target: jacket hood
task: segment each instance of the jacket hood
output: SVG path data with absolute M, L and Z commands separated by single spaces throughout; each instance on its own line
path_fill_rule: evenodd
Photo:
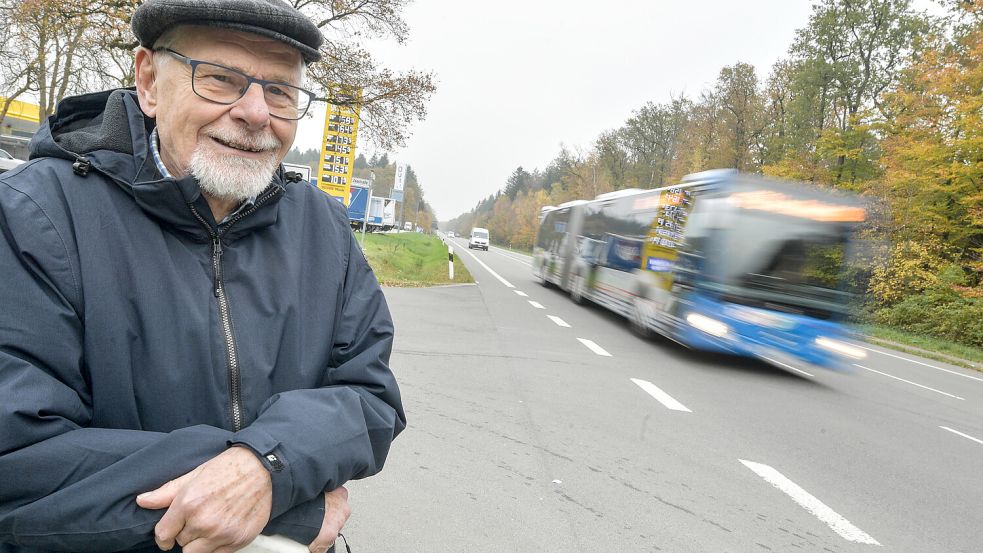
M 49 117 L 30 143 L 30 158 L 47 157 L 63 158 L 74 162 L 84 156 L 101 172 L 116 179 L 130 183 L 140 180 L 149 180 L 159 176 L 149 154 L 148 138 L 154 127 L 154 119 L 145 118 L 137 103 L 135 91 L 131 89 L 100 92 L 65 98 L 58 106 L 55 114 Z M 139 175 L 140 169 L 148 169 L 147 174 Z
M 191 176 L 178 179 L 162 177 L 151 156 L 149 139 L 156 122 L 142 114 L 134 89 L 117 89 L 66 98 L 59 103 L 55 114 L 49 117 L 30 142 L 30 158 L 53 157 L 72 161 L 75 174 L 81 182 L 88 178 L 90 170 L 103 174 L 127 192 L 146 213 L 177 230 L 203 240 L 211 237 L 203 222 L 211 227 L 211 231 L 231 240 L 255 229 L 273 224 L 277 214 L 276 204 L 288 184 L 281 165 L 272 177 L 270 186 L 258 197 L 266 199 L 253 212 L 230 225 L 217 224 L 195 178 Z

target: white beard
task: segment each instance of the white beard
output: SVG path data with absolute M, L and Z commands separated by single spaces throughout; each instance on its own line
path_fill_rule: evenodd
M 203 192 L 214 198 L 242 202 L 259 194 L 269 185 L 278 166 L 277 153 L 282 144 L 273 134 L 253 135 L 242 130 L 208 129 L 204 134 L 235 146 L 264 151 L 264 158 L 254 159 L 217 152 L 212 148 L 200 143 L 195 149 L 189 161 L 188 172 L 197 179 Z

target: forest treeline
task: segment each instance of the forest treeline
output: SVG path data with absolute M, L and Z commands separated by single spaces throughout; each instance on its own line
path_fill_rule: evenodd
M 541 208 L 624 188 L 654 188 L 676 183 L 684 174 L 725 167 L 854 191 L 885 207 L 876 225 L 870 225 L 866 237 L 888 245 L 879 261 L 864 272 L 861 316 L 868 321 L 983 348 L 983 168 L 983 0 L 946 0 L 947 16 L 933 17 L 914 11 L 909 0 L 819 0 L 806 26 L 798 31 L 788 53 L 763 75 L 750 64 L 739 62 L 721 69 L 713 87 L 692 98 L 680 96 L 664 103 L 650 102 L 638 108 L 622 126 L 601 133 L 587 150 L 564 149 L 543 169 L 516 168 L 499 192 L 480 201 L 474 209 L 450 221 L 446 228 L 465 233 L 473 226 L 489 227 L 493 243 L 531 250 Z
M 408 221 L 428 232 L 435 227 L 436 219 L 433 209 L 424 198 L 424 192 L 412 167 L 408 165 L 404 188 L 404 198 L 395 215 L 402 221 Z M 374 196 L 390 197 L 394 185 L 396 168 L 395 163 L 390 161 L 386 153 L 372 155 L 368 160 L 360 153 L 356 158 L 354 164 L 354 177 L 368 180 L 373 172 L 375 176 L 373 191 Z M 295 147 L 288 152 L 284 162 L 308 166 L 312 168 L 312 175 L 316 173 L 319 162 L 320 151 L 316 149 L 301 150 Z

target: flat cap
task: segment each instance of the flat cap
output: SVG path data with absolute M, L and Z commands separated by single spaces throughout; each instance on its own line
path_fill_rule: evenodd
M 320 59 L 319 49 L 323 38 L 318 28 L 303 14 L 283 0 L 146 0 L 134 12 L 131 23 L 134 34 L 142 46 L 151 48 L 164 32 L 178 25 L 198 25 L 223 28 L 257 34 L 282 42 L 300 51 L 306 64 Z

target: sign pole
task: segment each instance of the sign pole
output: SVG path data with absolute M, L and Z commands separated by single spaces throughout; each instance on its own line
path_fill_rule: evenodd
M 404 188 L 408 167 L 406 163 L 400 162 L 396 162 L 395 175 L 393 190 L 391 196 L 393 200 L 399 202 L 399 216 L 397 222 L 400 233 L 404 226 L 405 207 L 403 207 L 404 203 Z
M 365 210 L 363 218 L 363 223 L 361 231 L 361 241 L 360 246 L 364 252 L 364 242 L 366 229 L 370 210 L 371 210 L 372 198 L 375 175 L 373 170 L 370 174 L 370 185 L 368 191 L 368 196 Z

